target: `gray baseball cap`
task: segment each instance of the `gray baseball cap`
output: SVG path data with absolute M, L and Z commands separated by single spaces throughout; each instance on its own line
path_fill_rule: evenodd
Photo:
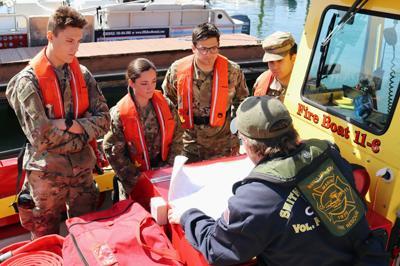
M 232 134 L 238 131 L 245 136 L 254 139 L 268 139 L 277 137 L 287 132 L 291 128 L 292 120 L 288 111 L 281 101 L 274 97 L 268 96 L 252 96 L 247 98 L 240 104 L 236 113 L 236 117 L 232 121 L 230 126 Z M 285 127 L 276 128 L 278 122 Z M 284 121 L 287 123 L 280 123 Z
M 295 40 L 290 32 L 286 32 L 278 31 L 266 37 L 262 43 L 262 46 L 265 52 L 263 59 L 264 62 L 274 61 L 281 60 L 290 50 L 295 44 Z

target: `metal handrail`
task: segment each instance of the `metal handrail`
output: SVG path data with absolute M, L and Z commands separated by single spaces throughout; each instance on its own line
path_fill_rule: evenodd
M 101 7 L 101 10 L 103 10 L 107 8 L 111 8 L 116 7 L 125 6 L 136 3 L 145 3 L 152 2 L 149 0 L 135 0 L 137 1 L 133 1 L 120 3 L 105 5 Z M 92 7 L 82 8 L 77 10 L 81 13 L 84 13 L 89 12 L 96 11 L 96 8 L 98 8 L 98 6 L 90 6 Z
M 214 16 L 214 21 L 210 21 L 211 15 L 212 14 L 219 13 L 223 13 L 223 14 L 227 19 L 230 23 L 231 25 L 235 25 L 235 22 L 224 9 L 214 9 L 208 8 L 206 9 L 185 9 L 175 10 L 171 9 L 153 10 L 130 10 L 126 11 L 122 10 L 107 10 L 103 9 L 99 11 L 102 15 L 111 14 L 127 14 L 131 15 L 135 13 L 169 13 L 169 17 L 171 18 L 171 14 L 176 13 L 180 13 L 182 18 L 183 13 L 186 12 L 199 12 L 208 13 L 208 17 L 210 22 L 216 22 L 216 20 Z M 183 23 L 181 19 L 180 24 L 181 25 L 168 25 L 168 27 L 175 26 L 183 26 Z M 194 24 L 192 25 L 188 25 L 191 26 L 197 26 Z M 134 26 L 135 27 L 141 28 L 140 27 L 140 26 Z M 133 25 L 128 26 L 133 27 Z
M 0 160 L 7 159 L 14 157 L 16 157 L 19 153 L 21 149 L 22 148 L 16 148 L 14 149 L 7 150 L 3 151 L 0 151 Z

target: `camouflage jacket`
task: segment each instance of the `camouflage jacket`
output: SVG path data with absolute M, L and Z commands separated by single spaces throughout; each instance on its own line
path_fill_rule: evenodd
M 84 134 L 76 134 L 64 131 L 59 129 L 52 124 L 46 113 L 38 81 L 32 68 L 28 66 L 11 79 L 6 90 L 6 96 L 10 105 L 14 110 L 24 133 L 28 141 L 24 157 L 24 169 L 29 170 L 34 170 L 57 174 L 63 176 L 74 176 L 83 170 L 93 168 L 96 160 L 93 150 L 88 144 L 88 140 L 95 139 L 102 137 L 108 129 L 110 121 L 109 111 L 105 99 L 94 78 L 87 68 L 81 65 L 81 70 L 88 90 L 89 102 L 89 108 L 83 117 L 75 120 L 84 128 Z M 72 105 L 71 88 L 69 82 L 70 71 L 68 65 L 65 65 L 61 68 L 54 68 L 63 98 L 65 114 L 71 111 Z
M 103 139 L 103 148 L 107 158 L 117 176 L 123 181 L 131 180 L 130 183 L 131 188 L 136 182 L 139 170 L 131 160 L 128 152 L 135 154 L 136 152 L 134 145 L 128 145 L 125 139 L 118 106 L 116 105 L 110 109 L 111 119 L 111 124 L 110 129 Z M 167 99 L 170 109 L 176 123 L 174 137 L 169 152 L 167 162 L 163 162 L 161 159 L 161 135 L 158 120 L 153 106 L 151 102 L 145 107 L 141 108 L 137 105 L 137 109 L 144 132 L 146 142 L 150 160 L 154 169 L 168 164 L 172 165 L 174 160 L 175 156 L 180 154 L 182 145 L 182 130 L 175 107 L 172 102 Z
M 227 139 L 225 138 L 231 134 L 226 134 L 229 130 L 230 118 L 235 116 L 238 106 L 249 94 L 244 75 L 239 65 L 229 60 L 228 61 L 228 86 L 229 88 L 227 110 L 228 114 L 224 127 L 212 127 L 208 125 L 194 126 L 194 129 L 185 131 L 183 138 L 184 143 L 196 143 L 206 147 L 211 145 L 212 146 L 214 142 L 229 142 L 234 141 L 237 146 L 239 145 L 237 138 L 231 136 Z M 209 117 L 210 113 L 210 108 L 212 89 L 213 72 L 205 73 L 202 71 L 195 65 L 194 69 L 193 90 L 193 115 L 201 117 Z M 174 62 L 168 70 L 162 85 L 164 93 L 176 106 L 177 104 L 177 62 Z

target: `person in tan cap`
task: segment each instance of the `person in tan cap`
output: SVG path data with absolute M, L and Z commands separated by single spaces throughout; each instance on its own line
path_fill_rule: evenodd
M 265 53 L 262 60 L 268 64 L 268 70 L 262 73 L 257 79 L 254 85 L 253 90 L 255 96 L 260 96 L 267 95 L 277 97 L 282 101 L 283 101 L 290 78 L 295 61 L 297 52 L 297 45 L 291 33 L 278 31 L 265 38 L 262 44 Z
M 354 181 L 350 164 L 342 158 L 336 147 L 327 141 L 315 139 L 300 140 L 298 134 L 293 125 L 290 114 L 282 102 L 274 97 L 266 96 L 259 97 L 253 96 L 245 99 L 238 108 L 236 117 L 231 124 L 232 132 L 237 131 L 249 158 L 255 165 L 247 177 L 232 186 L 233 196 L 229 199 L 226 210 L 215 220 L 199 209 L 170 204 L 168 216 L 170 223 L 180 224 L 185 232 L 185 237 L 195 249 L 201 252 L 211 265 L 236 265 L 257 257 L 257 265 L 295 265 L 299 266 L 320 265 L 388 265 L 384 250 L 385 242 L 371 234 L 365 214 L 366 209 L 354 188 Z

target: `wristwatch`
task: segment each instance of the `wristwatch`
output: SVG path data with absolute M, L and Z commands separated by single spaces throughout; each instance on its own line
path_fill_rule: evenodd
M 65 125 L 66 127 L 64 131 L 65 131 L 65 132 L 69 130 L 73 124 L 73 120 L 69 118 L 66 118 L 65 121 Z

